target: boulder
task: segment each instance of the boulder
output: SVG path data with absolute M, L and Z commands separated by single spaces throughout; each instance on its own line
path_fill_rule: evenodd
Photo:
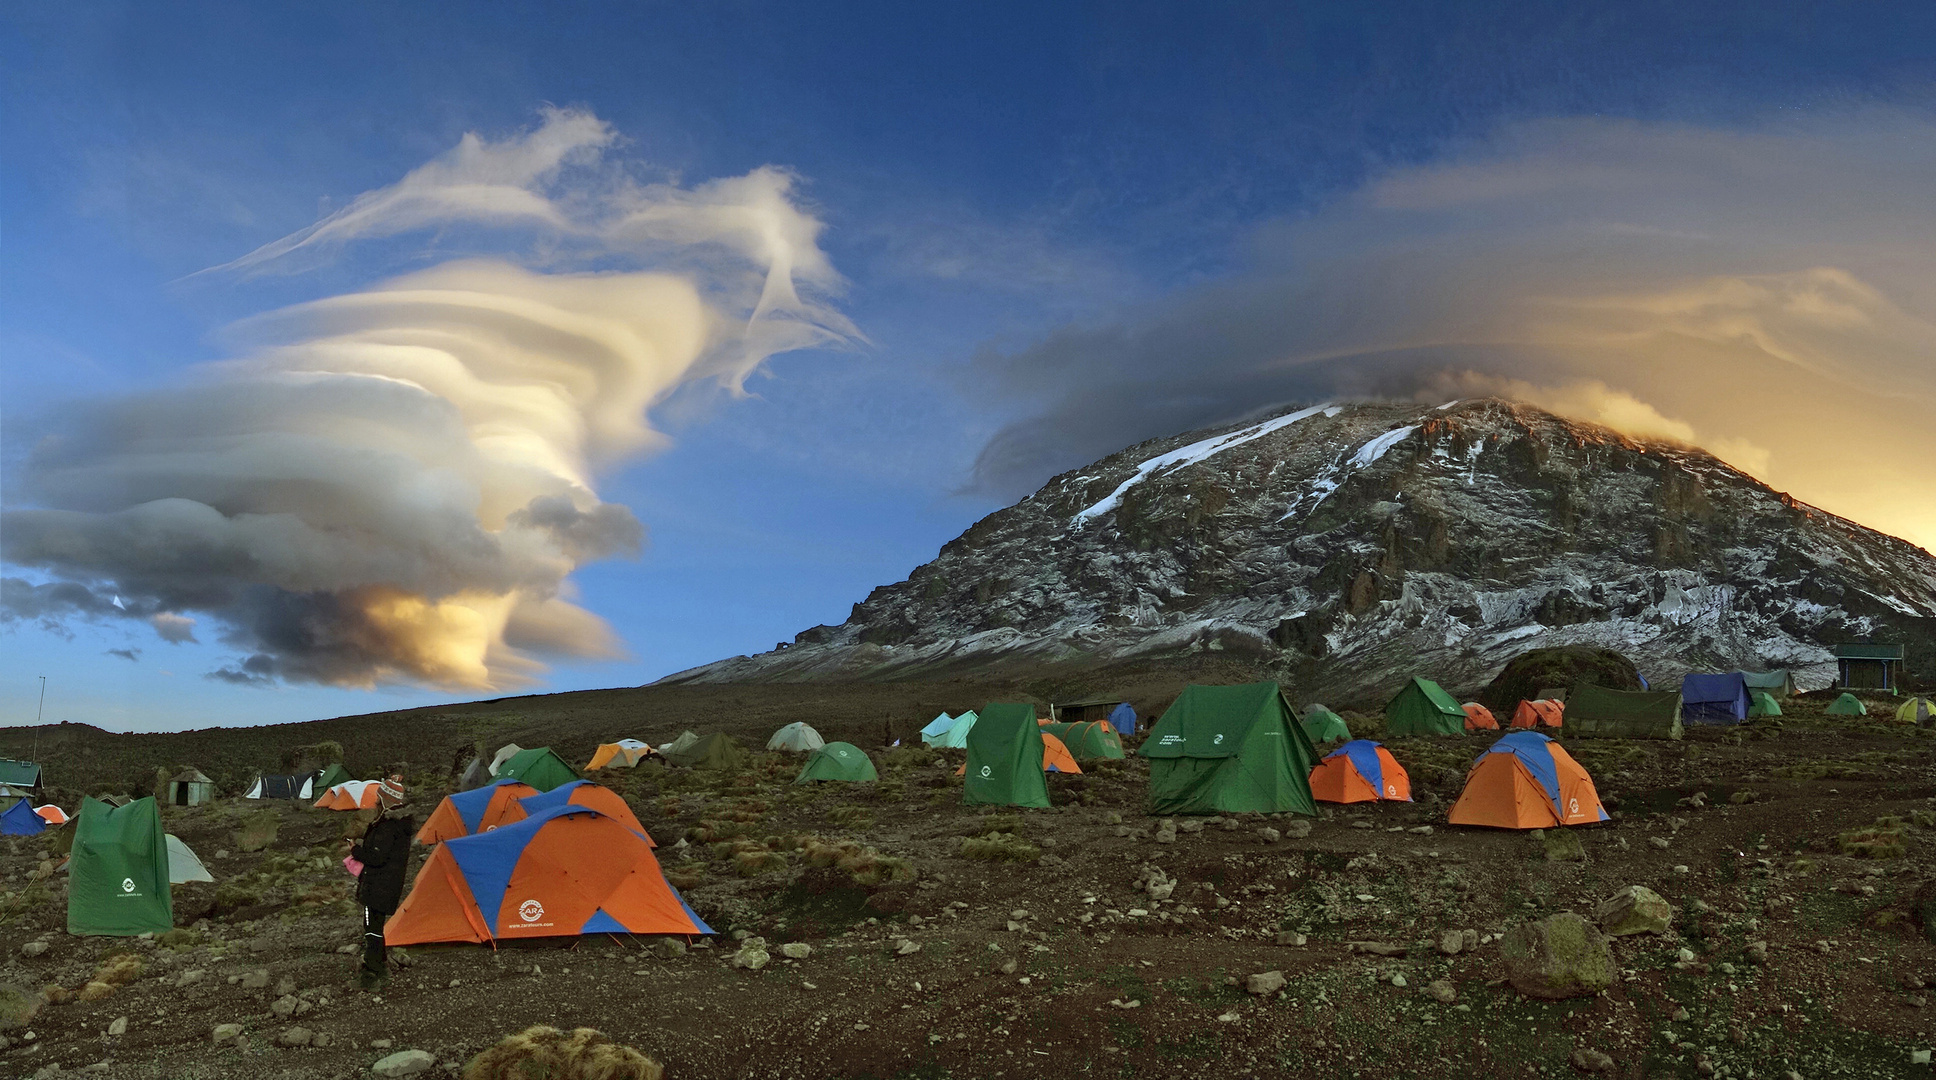
M 414 1076 L 428 1071 L 436 1065 L 436 1058 L 426 1051 L 412 1049 L 396 1052 L 379 1060 L 370 1067 L 373 1075 L 391 1080 L 395 1078 Z
M 0 984 L 0 1031 L 22 1028 L 28 1024 L 44 1003 L 40 995 L 11 984 Z
M 1428 983 L 1423 989 L 1426 994 L 1443 1004 L 1452 1004 L 1456 999 L 1457 995 L 1455 986 L 1448 980 L 1438 979 Z
M 782 955 L 788 958 L 797 960 L 810 958 L 814 949 L 808 943 L 790 942 L 780 945 Z
M 1265 995 L 1283 989 L 1286 984 L 1286 979 L 1282 971 L 1273 970 L 1248 976 L 1246 983 L 1247 992 L 1254 995 Z
M 732 958 L 732 965 L 749 970 L 758 970 L 770 963 L 770 955 L 762 938 L 756 937 L 749 937 L 742 942 L 739 950 Z
M 314 1034 L 308 1029 L 298 1026 L 286 1028 L 277 1035 L 277 1044 L 286 1047 L 303 1047 L 311 1045 Z
M 1546 831 L 1542 840 L 1545 856 L 1548 861 L 1584 861 L 1586 857 L 1584 846 L 1578 835 L 1569 829 L 1560 828 Z
M 1556 1000 L 1597 994 L 1612 984 L 1615 969 L 1608 939 L 1587 920 L 1572 912 L 1563 912 L 1542 920 L 1519 924 L 1508 931 L 1499 942 L 1508 981 L 1523 994 L 1536 998 Z
M 1465 943 L 1465 934 L 1459 930 L 1446 930 L 1440 935 L 1437 946 L 1439 952 L 1448 956 L 1456 955 L 1463 950 Z
M 243 1030 L 242 1024 L 226 1023 L 215 1026 L 211 1031 L 211 1040 L 218 1045 L 233 1042 L 241 1037 Z
M 1571 1057 L 1571 1063 L 1576 1070 L 1586 1073 L 1595 1073 L 1612 1072 L 1615 1063 L 1609 1055 L 1590 1048 L 1581 1048 L 1574 1051 Z
M 1644 886 L 1630 885 L 1621 889 L 1598 906 L 1595 917 L 1601 929 L 1609 936 L 1624 936 L 1643 933 L 1664 934 L 1670 929 L 1675 913 L 1674 908 L 1657 893 Z

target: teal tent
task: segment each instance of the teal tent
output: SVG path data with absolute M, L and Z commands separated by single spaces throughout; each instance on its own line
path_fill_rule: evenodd
M 956 718 L 948 730 L 928 744 L 937 747 L 958 749 L 967 747 L 969 737 L 979 718 L 977 713 L 971 710 Z
M 935 745 L 942 739 L 955 723 L 955 718 L 944 711 L 922 728 L 920 734 L 922 743 L 926 745 Z
M 1279 812 L 1317 813 L 1307 778 L 1319 759 L 1276 682 L 1231 686 L 1188 686 L 1152 728 L 1139 753 L 1150 760 L 1149 813 L 1156 814 Z

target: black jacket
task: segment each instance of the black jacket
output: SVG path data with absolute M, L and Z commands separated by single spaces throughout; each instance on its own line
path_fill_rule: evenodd
M 351 856 L 364 864 L 358 880 L 357 900 L 371 910 L 387 914 L 395 912 L 400 903 L 415 825 L 414 818 L 407 815 L 395 817 L 385 815 L 371 824 L 362 840 L 351 848 Z

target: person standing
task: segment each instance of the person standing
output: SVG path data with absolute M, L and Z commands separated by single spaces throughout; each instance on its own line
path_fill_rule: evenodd
M 400 777 L 393 776 L 379 785 L 377 817 L 368 826 L 360 842 L 351 844 L 349 857 L 362 865 L 357 875 L 357 899 L 363 914 L 363 958 L 358 980 L 359 989 L 379 990 L 388 983 L 387 950 L 384 937 L 384 925 L 400 904 L 416 823 L 407 810 L 407 801 Z

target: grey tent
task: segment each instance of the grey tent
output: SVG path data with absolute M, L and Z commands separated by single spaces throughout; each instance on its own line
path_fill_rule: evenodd
M 524 748 L 514 743 L 504 745 L 493 757 L 488 767 L 489 774 L 494 777 L 498 775 L 501 768 L 513 757 L 522 752 Z
M 481 756 L 472 758 L 461 773 L 458 783 L 458 791 L 469 791 L 484 786 L 492 781 L 490 769 Z
M 169 880 L 171 885 L 192 882 L 213 882 L 214 880 L 202 862 L 188 846 L 174 834 L 166 834 L 166 839 L 169 861 Z
M 1740 672 L 1747 687 L 1752 691 L 1759 690 L 1767 693 L 1778 700 L 1792 696 L 1797 692 L 1796 683 L 1787 668 L 1778 668 L 1765 673 Z

